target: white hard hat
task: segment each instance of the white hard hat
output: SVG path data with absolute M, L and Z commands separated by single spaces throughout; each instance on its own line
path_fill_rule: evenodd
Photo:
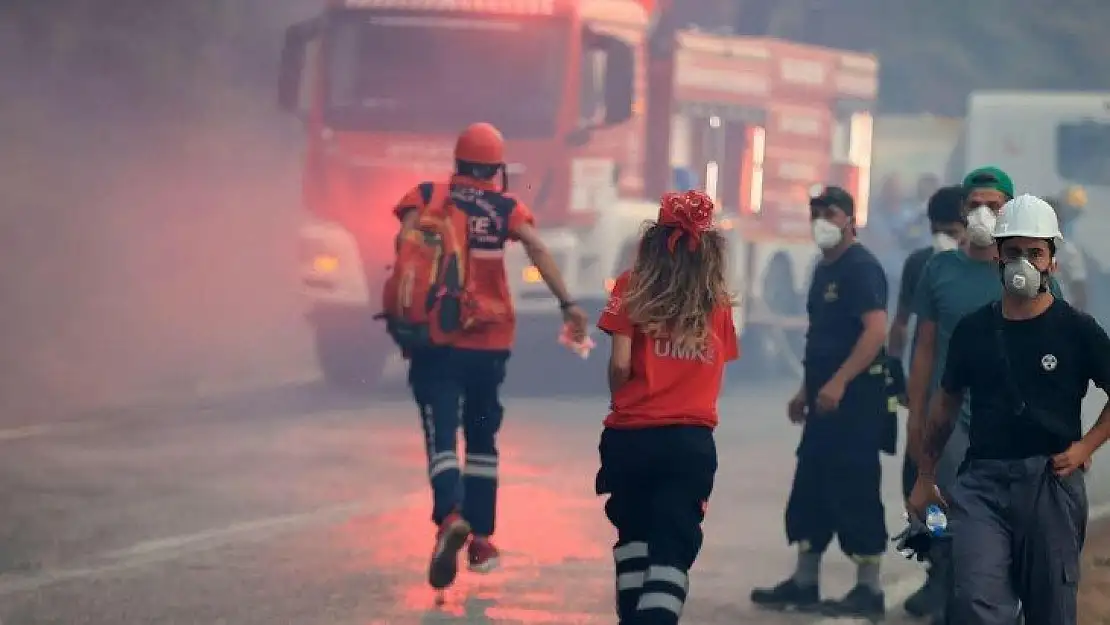
M 1010 200 L 1004 204 L 995 226 L 994 235 L 996 239 L 1024 237 L 1053 240 L 1057 245 L 1063 242 L 1056 213 L 1049 203 L 1036 196 L 1024 194 Z

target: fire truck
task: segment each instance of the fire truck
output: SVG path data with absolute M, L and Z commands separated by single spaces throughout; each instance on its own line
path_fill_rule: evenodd
M 805 327 L 804 292 L 817 253 L 809 238 L 808 198 L 816 185 L 840 184 L 857 196 L 859 218 L 866 219 L 873 107 L 877 91 L 877 60 L 869 55 L 802 45 L 774 39 L 715 35 L 677 27 L 676 12 L 644 0 L 333 0 L 319 17 L 289 27 L 283 53 L 279 100 L 284 109 L 301 117 L 307 133 L 302 198 L 311 218 L 301 231 L 302 277 L 324 378 L 344 386 L 374 384 L 392 350 L 381 328 L 371 321 L 397 227 L 389 208 L 416 182 L 445 179 L 451 170 L 453 141 L 460 129 L 477 120 L 496 124 L 506 136 L 509 188 L 534 210 L 543 238 L 559 262 L 573 296 L 589 309 L 599 310 L 616 275 L 630 266 L 643 222 L 656 216 L 659 195 L 676 187 L 703 189 L 718 201 L 718 222 L 731 239 L 733 287 L 738 295 L 735 316 L 748 358 L 767 371 L 780 364 L 798 368 L 799 339 Z M 518 314 L 520 351 L 556 346 L 559 309 L 534 268 L 515 247 L 506 258 Z

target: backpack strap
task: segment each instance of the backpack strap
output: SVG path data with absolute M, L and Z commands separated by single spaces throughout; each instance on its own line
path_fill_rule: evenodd
M 427 197 L 426 208 L 434 210 L 440 209 L 442 217 L 440 221 L 442 228 L 441 235 L 444 239 L 450 253 L 453 253 L 458 256 L 456 263 L 460 284 L 464 283 L 466 270 L 465 242 L 459 237 L 454 220 L 455 214 L 450 197 L 451 187 L 448 183 L 425 183 L 427 187 Z M 425 185 L 421 185 L 421 194 L 425 193 Z
M 431 204 L 432 198 L 434 193 L 435 183 L 431 182 L 424 182 L 418 185 L 418 189 L 425 207 Z

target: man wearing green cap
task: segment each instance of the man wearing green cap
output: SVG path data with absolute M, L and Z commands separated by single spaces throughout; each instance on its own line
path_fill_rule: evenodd
M 934 254 L 927 262 L 915 293 L 914 312 L 918 318 L 915 353 L 912 360 L 908 384 L 909 414 L 907 425 L 908 453 L 918 454 L 926 414 L 927 398 L 940 382 L 952 333 L 957 323 L 966 315 L 1002 297 L 1002 287 L 999 277 L 998 250 L 993 237 L 995 223 L 1004 204 L 1013 198 L 1014 190 L 1012 179 L 998 167 L 982 167 L 969 173 L 962 182 L 966 197 L 963 210 L 967 225 L 967 237 L 958 249 Z M 963 405 L 960 417 L 936 470 L 936 482 L 943 493 L 954 484 L 957 470 L 965 455 L 968 446 L 967 427 L 970 421 L 970 398 Z M 936 610 L 935 623 L 942 623 L 950 577 L 949 541 L 939 541 L 932 555 L 933 563 L 934 602 Z M 1055 296 L 1060 297 L 1059 285 L 1053 280 L 1049 286 Z

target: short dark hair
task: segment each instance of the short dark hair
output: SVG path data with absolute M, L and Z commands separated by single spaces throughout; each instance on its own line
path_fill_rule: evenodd
M 931 224 L 946 223 L 965 223 L 965 218 L 962 210 L 967 194 L 964 188 L 958 185 L 954 185 L 940 188 L 929 198 L 927 206 L 927 215 Z
M 831 186 L 826 186 L 817 195 L 810 198 L 810 209 L 819 208 L 834 207 L 838 208 L 850 217 L 855 217 L 855 203 L 853 198 L 849 192 L 841 187 Z

